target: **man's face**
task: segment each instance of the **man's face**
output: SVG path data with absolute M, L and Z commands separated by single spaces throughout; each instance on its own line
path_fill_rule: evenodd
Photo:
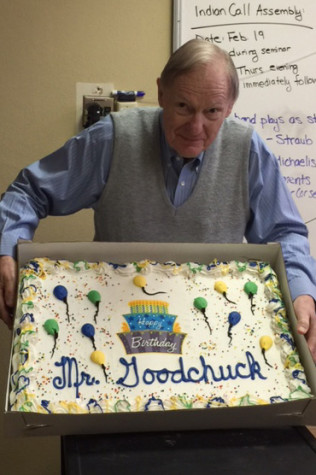
M 227 73 L 224 65 L 220 63 L 214 67 L 210 65 L 200 65 L 195 70 L 177 77 L 172 84 L 163 87 L 159 79 L 157 80 L 159 104 L 164 110 L 163 115 L 163 126 L 168 144 L 181 156 L 185 158 L 191 158 L 197 156 L 213 142 L 225 118 L 230 114 L 233 104 L 230 94 Z

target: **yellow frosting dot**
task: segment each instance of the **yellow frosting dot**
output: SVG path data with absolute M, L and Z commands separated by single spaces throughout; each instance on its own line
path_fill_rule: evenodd
M 220 268 L 221 268 L 221 274 L 224 276 L 228 274 L 229 272 L 229 265 L 226 265 L 222 264 Z
M 93 352 L 90 357 L 93 362 L 97 364 L 101 365 L 105 363 L 105 356 L 102 351 L 97 350 Z
M 142 275 L 138 275 L 134 277 L 133 281 L 134 285 L 138 286 L 138 287 L 142 288 L 146 286 L 146 281 L 145 277 L 141 276 Z
M 214 289 L 220 293 L 228 292 L 227 291 L 227 285 L 222 281 L 216 281 L 214 285 Z
M 138 262 L 137 265 L 139 268 L 146 268 L 150 263 L 150 261 L 149 260 L 145 260 L 140 262 Z
M 269 336 L 262 336 L 260 339 L 260 347 L 265 350 L 266 350 L 270 349 L 273 344 L 273 341 L 271 337 Z

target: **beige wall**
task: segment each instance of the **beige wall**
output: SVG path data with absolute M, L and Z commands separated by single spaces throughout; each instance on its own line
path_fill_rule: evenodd
M 156 92 L 155 81 L 171 51 L 172 0 L 2 0 L 0 20 L 0 62 L 1 66 L 0 83 L 1 104 L 0 111 L 0 161 L 0 193 L 4 192 L 21 168 L 56 149 L 76 132 L 76 82 L 112 82 L 117 89 L 141 89 L 146 91 L 145 102 L 156 103 Z M 10 440 L 3 437 L 0 418 L 0 456 L 3 473 L 7 475 L 25 474 L 42 475 L 59 474 L 59 438 L 36 438 L 36 447 L 33 439 Z M 90 240 L 93 235 L 91 212 L 85 211 L 66 218 L 48 218 L 40 224 L 36 237 L 38 241 L 78 240 Z M 10 333 L 0 323 L 0 352 L 1 356 L 0 381 L 0 403 L 3 408 L 9 350 Z

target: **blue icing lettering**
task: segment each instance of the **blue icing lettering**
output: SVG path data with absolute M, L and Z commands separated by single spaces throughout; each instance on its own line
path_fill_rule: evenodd
M 200 368 L 191 367 L 186 370 L 184 365 L 183 358 L 179 356 L 178 363 L 178 369 L 172 370 L 165 368 L 159 370 L 155 370 L 150 368 L 145 369 L 142 376 L 143 384 L 150 385 L 157 381 L 161 384 L 166 384 L 169 380 L 173 383 L 198 383 L 202 382 L 206 383 L 240 379 L 249 379 L 254 380 L 258 378 L 263 380 L 267 378 L 261 374 L 261 369 L 260 364 L 256 361 L 251 353 L 247 351 L 245 354 L 246 358 L 246 363 L 237 362 L 235 366 L 227 365 L 226 368 L 219 366 L 217 371 L 210 365 L 206 363 L 204 358 L 200 356 Z M 139 377 L 136 357 L 133 356 L 130 363 L 124 358 L 120 358 L 119 362 L 125 367 L 125 375 L 118 380 L 117 384 L 127 387 L 136 387 L 139 383 L 140 379 Z
M 143 374 L 143 382 L 148 385 L 153 384 L 155 381 L 155 371 L 154 371 L 150 369 L 146 369 Z M 169 379 L 167 377 L 167 380 L 165 382 Z M 149 379 L 148 377 L 149 375 Z
M 180 369 L 173 372 L 171 376 L 171 382 L 177 384 L 183 382 L 188 382 L 187 378 L 186 378 L 184 370 L 183 359 L 181 358 L 179 358 L 179 363 Z M 195 369 L 196 372 L 199 372 L 197 371 L 199 370 Z
M 185 378 L 184 377 L 183 382 L 191 382 L 198 383 L 204 379 L 204 374 L 202 375 L 199 374 L 199 370 L 196 368 L 194 367 L 190 367 L 187 373 L 187 378 Z M 198 378 L 194 378 L 192 375 L 193 372 L 197 377 Z M 201 361 L 202 363 L 202 360 Z
M 163 384 L 167 382 L 169 375 L 169 373 L 167 369 L 161 369 L 157 374 L 157 379 L 160 384 Z
M 101 383 L 93 377 L 87 373 L 83 371 L 79 372 L 78 364 L 76 358 L 72 357 L 71 358 L 62 356 L 60 362 L 55 362 L 55 366 L 60 367 L 62 372 L 61 376 L 56 376 L 53 380 L 53 385 L 55 388 L 60 390 L 66 387 L 70 388 L 73 387 L 76 389 L 76 398 L 80 397 L 79 396 L 79 387 L 84 384 L 90 386 Z
M 121 385 L 125 387 L 137 387 L 139 383 L 139 379 L 137 365 L 137 361 L 135 356 L 133 356 L 131 361 L 129 364 L 125 358 L 120 358 L 119 361 L 124 367 L 125 365 L 125 373 L 124 377 L 119 378 L 119 380 L 115 383 Z M 130 374 L 130 367 L 132 375 L 131 379 L 131 383 L 125 382 L 128 378 Z
M 260 364 L 256 361 L 251 353 L 246 351 L 247 364 L 241 363 L 236 363 L 235 367 L 236 368 L 232 369 L 231 365 L 227 365 L 226 368 L 227 373 L 225 376 L 225 370 L 222 365 L 218 367 L 219 373 L 217 377 L 212 366 L 206 365 L 203 357 L 200 357 L 201 362 L 204 369 L 204 373 L 203 378 L 206 382 L 210 382 L 206 373 L 210 372 L 212 380 L 216 382 L 228 380 L 234 380 L 238 378 L 243 379 L 248 379 L 255 380 L 256 376 L 260 379 L 267 379 L 261 373 L 261 369 Z M 241 372 L 241 368 L 246 371 L 243 373 Z

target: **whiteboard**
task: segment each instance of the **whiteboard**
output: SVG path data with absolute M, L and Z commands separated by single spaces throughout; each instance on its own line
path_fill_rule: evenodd
M 308 228 L 312 254 L 316 258 L 316 32 L 316 0 L 301 0 L 296 4 L 287 0 L 253 0 L 248 2 L 220 0 L 174 0 L 174 14 L 173 45 L 175 49 L 191 38 L 201 38 L 216 44 L 230 53 L 238 72 L 240 81 L 240 96 L 235 105 L 232 115 L 252 124 L 276 156 L 285 180 Z

